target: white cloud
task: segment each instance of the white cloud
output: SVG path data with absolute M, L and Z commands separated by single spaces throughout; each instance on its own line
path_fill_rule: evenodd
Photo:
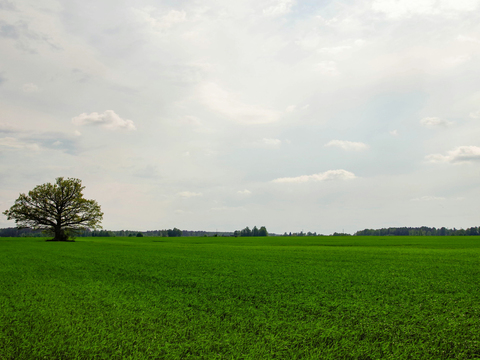
M 173 213 L 178 214 L 192 214 L 192 211 L 187 211 L 180 209 L 178 209 L 173 211 L 175 212 Z
M 462 35 L 458 35 L 457 40 L 461 42 L 471 42 L 475 43 L 480 44 L 480 40 L 476 38 Z
M 446 199 L 443 197 L 425 196 L 418 198 L 414 198 L 409 201 L 442 201 Z
M 185 22 L 186 20 L 186 14 L 184 11 L 170 10 L 167 14 L 162 17 L 163 22 L 164 26 L 166 26 L 170 27 L 175 24 Z
M 179 119 L 179 123 L 183 125 L 198 126 L 199 126 L 202 124 L 199 118 L 195 116 L 188 115 Z
M 263 10 L 263 14 L 274 17 L 276 16 L 280 16 L 286 14 L 290 12 L 292 7 L 295 3 L 295 1 L 293 0 L 273 0 L 275 1 L 271 1 L 271 5 Z
M 119 116 L 112 110 L 106 110 L 105 112 L 101 113 L 94 112 L 90 114 L 83 113 L 76 117 L 72 118 L 72 123 L 76 125 L 100 125 L 106 129 L 115 129 L 136 130 L 136 126 L 132 120 L 123 119 Z
M 30 93 L 39 91 L 39 87 L 36 85 L 32 83 L 27 83 L 23 85 L 22 90 L 27 93 Z
M 352 46 L 344 45 L 345 46 L 327 47 L 326 47 L 319 49 L 319 52 L 322 53 L 333 55 L 335 55 L 350 49 L 352 48 Z
M 140 9 L 135 9 L 133 10 L 137 15 L 140 20 L 148 24 L 153 28 L 157 30 L 163 30 L 171 28 L 175 25 L 186 21 L 186 12 L 183 11 L 171 10 L 167 13 L 163 15 L 158 15 L 157 9 L 153 7 L 147 7 Z
M 395 130 L 390 131 L 389 133 L 394 136 L 398 136 L 399 135 L 398 130 L 395 129 Z
M 457 55 L 448 57 L 443 60 L 443 64 L 447 67 L 455 67 L 460 65 L 472 59 L 470 55 L 464 55 L 466 54 L 463 55 Z
M 236 192 L 241 195 L 247 196 L 251 195 L 251 191 L 250 191 L 246 189 L 242 190 Z
M 443 10 L 464 11 L 468 12 L 473 11 L 477 8 L 479 4 L 479 0 L 440 0 L 439 5 L 440 3 L 440 8 Z
M 372 8 L 374 11 L 384 13 L 387 17 L 396 18 L 413 14 L 431 14 L 434 10 L 435 0 L 376 0 L 372 2 Z
M 344 150 L 360 151 L 368 148 L 368 145 L 364 143 L 360 142 L 345 141 L 339 140 L 332 140 L 323 146 L 328 147 L 338 147 Z
M 12 137 L 3 137 L 5 138 L 0 138 L 0 147 L 3 147 L 13 149 L 26 149 L 34 151 L 38 151 L 40 149 L 38 145 L 36 143 L 32 144 L 27 143 Z
M 322 61 L 318 63 L 317 63 L 314 68 L 315 71 L 318 72 L 323 75 L 335 76 L 339 75 L 339 71 L 338 70 L 335 62 L 333 61 Z
M 293 112 L 296 108 L 296 106 L 295 105 L 291 105 L 289 106 L 284 110 L 288 113 Z
M 215 207 L 210 209 L 210 210 L 215 211 L 246 211 L 246 208 L 242 206 L 236 207 L 220 206 L 222 207 Z
M 366 41 L 363 39 L 357 39 L 354 41 L 354 45 L 357 46 L 361 46 L 365 45 Z
M 346 52 L 350 50 L 355 50 L 355 48 L 359 48 L 363 46 L 366 42 L 364 39 L 357 39 L 353 41 L 350 38 L 347 43 L 349 43 L 349 45 L 342 45 L 332 46 L 322 47 L 318 49 L 319 54 L 324 54 L 332 56 L 335 56 Z
M 453 122 L 435 117 L 427 117 L 420 120 L 420 124 L 425 127 L 429 128 L 448 127 L 454 125 L 454 122 Z
M 0 146 L 8 147 L 13 148 L 23 148 L 24 146 L 24 144 L 16 139 L 17 138 L 9 137 L 3 137 L 5 138 L 0 138 Z
M 480 161 L 480 147 L 476 146 L 460 146 L 452 150 L 448 151 L 446 155 L 438 154 L 433 154 L 426 156 L 426 159 L 431 162 L 438 163 L 443 162 L 456 163 L 460 163 L 474 161 Z
M 291 177 L 279 178 L 272 181 L 278 183 L 298 183 L 315 182 L 331 180 L 347 180 L 356 178 L 356 176 L 351 172 L 341 169 L 336 170 L 329 170 L 325 172 L 311 175 L 304 175 L 297 177 Z
M 251 142 L 246 142 L 245 145 L 247 147 L 259 148 L 272 149 L 279 149 L 282 143 L 282 140 L 273 138 L 264 138 Z
M 474 11 L 478 4 L 478 0 L 397 0 L 376 0 L 372 2 L 372 9 L 376 12 L 384 13 L 388 18 L 396 18 L 409 17 L 415 15 L 449 15 L 453 12 Z
M 82 134 L 80 131 L 76 130 L 75 129 L 74 135 L 77 136 L 81 136 Z
M 258 106 L 244 104 L 235 96 L 229 93 L 216 84 L 214 83 L 209 83 L 202 86 L 200 90 L 200 96 L 204 104 L 214 111 L 232 120 L 245 124 L 263 124 L 275 122 L 279 119 L 279 112 L 262 108 Z
M 262 139 L 262 143 L 265 147 L 272 148 L 279 148 L 281 144 L 281 140 L 277 139 L 268 138 L 264 138 Z
M 470 118 L 472 118 L 476 119 L 480 118 L 480 110 L 478 111 L 472 112 L 469 114 Z
M 188 198 L 201 196 L 203 195 L 202 193 L 198 193 L 187 191 L 182 191 L 184 192 L 179 192 L 178 195 L 184 198 Z

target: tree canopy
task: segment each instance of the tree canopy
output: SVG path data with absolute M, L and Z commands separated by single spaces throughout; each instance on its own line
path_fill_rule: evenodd
M 255 225 L 251 231 L 247 225 L 247 227 L 241 230 L 236 230 L 233 235 L 236 237 L 238 236 L 243 237 L 249 237 L 254 236 L 252 237 L 264 236 L 268 236 L 268 232 L 265 226 L 262 226 L 259 230 Z
M 101 228 L 100 223 L 103 217 L 100 206 L 95 200 L 90 200 L 84 199 L 83 194 L 84 187 L 79 179 L 58 177 L 54 184 L 48 183 L 37 186 L 27 194 L 21 193 L 15 203 L 10 209 L 3 212 L 9 220 L 14 220 L 18 228 L 23 228 L 27 227 L 46 231 L 54 236 L 53 241 L 67 241 L 76 230 L 93 229 Z

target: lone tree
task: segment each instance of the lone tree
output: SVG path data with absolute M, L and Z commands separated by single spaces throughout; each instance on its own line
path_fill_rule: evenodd
M 18 198 L 10 209 L 3 212 L 8 218 L 8 220 L 15 220 L 18 228 L 22 228 L 29 227 L 33 229 L 40 229 L 54 235 L 53 241 L 68 241 L 72 233 L 77 230 L 101 228 L 100 223 L 103 217 L 100 206 L 95 200 L 88 200 L 83 198 L 83 192 L 84 187 L 79 179 L 58 177 L 54 184 L 48 183 L 37 186 L 26 195 L 22 193 Z

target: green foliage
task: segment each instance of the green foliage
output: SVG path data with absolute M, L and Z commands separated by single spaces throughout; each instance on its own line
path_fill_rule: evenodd
M 77 234 L 77 236 L 90 237 L 108 237 L 115 236 L 115 234 L 113 232 L 105 230 L 95 230 L 93 231 L 85 231 L 81 233 Z
M 480 357 L 480 293 L 478 289 L 478 272 L 480 268 L 480 237 L 300 237 L 244 237 L 240 238 L 210 237 L 185 238 L 119 237 L 78 239 L 73 251 L 71 244 L 65 243 L 53 247 L 34 239 L 0 239 L 0 359 L 7 359 L 355 359 L 474 359 Z
M 73 178 L 67 178 L 59 177 L 54 184 L 48 183 L 37 186 L 26 195 L 22 193 L 11 208 L 2 213 L 10 220 L 14 220 L 18 228 L 30 228 L 36 230 L 40 229 L 54 235 L 54 240 L 65 241 L 72 237 L 76 231 L 100 228 L 99 224 L 102 220 L 103 214 L 100 207 L 96 201 L 84 199 L 82 192 L 84 188 L 81 184 L 81 180 Z
M 242 230 L 241 231 L 241 236 L 245 237 L 252 236 L 252 233 L 248 226 Z
M 476 236 L 480 235 L 480 227 L 473 227 L 465 229 L 449 229 L 444 227 L 440 228 L 421 226 L 423 227 L 409 227 L 393 228 L 371 229 L 366 229 L 356 232 L 355 235 L 360 236 L 384 236 L 388 235 L 401 236 Z
M 141 234 L 146 237 L 178 237 L 182 236 L 183 232 L 177 228 L 172 228 L 174 229 L 156 230 L 142 231 Z M 134 237 L 141 232 L 136 231 L 126 230 L 121 230 L 119 231 L 110 231 L 111 235 L 109 236 L 121 236 Z
M 263 226 L 259 229 L 258 234 L 258 236 L 264 237 L 262 236 L 268 236 L 268 232 L 265 226 Z
M 136 237 L 143 237 L 143 234 L 139 232 L 139 233 L 136 234 Z
M 265 226 L 262 226 L 259 230 L 255 225 L 251 231 L 247 225 L 247 227 L 240 231 L 235 231 L 233 235 L 236 237 L 240 236 L 243 237 L 259 237 L 268 236 L 268 234 L 267 230 Z
M 335 232 L 331 235 L 334 236 L 353 236 L 347 233 L 339 233 Z M 308 237 L 308 234 L 307 235 Z
M 29 228 L 21 228 L 11 227 L 9 228 L 4 228 L 0 229 L 0 237 L 34 237 L 41 236 L 39 237 L 45 236 L 43 235 L 41 230 L 33 230 Z
M 167 233 L 168 237 L 178 237 L 182 236 L 182 232 L 181 230 L 177 228 L 175 228 L 167 230 Z

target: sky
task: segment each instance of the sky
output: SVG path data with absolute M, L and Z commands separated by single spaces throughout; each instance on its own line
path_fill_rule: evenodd
M 274 233 L 308 231 L 326 234 L 384 227 L 423 226 L 466 228 L 480 225 L 480 0 L 361 0 L 357 1 L 267 0 L 156 0 L 0 0 L 0 212 L 12 206 L 17 196 L 58 177 L 81 178 L 86 199 L 96 199 L 104 211 L 103 228 L 111 230 L 153 230 L 177 227 L 183 230 L 231 231 L 256 225 Z M 0 227 L 12 227 L 16 224 L 0 215 Z

